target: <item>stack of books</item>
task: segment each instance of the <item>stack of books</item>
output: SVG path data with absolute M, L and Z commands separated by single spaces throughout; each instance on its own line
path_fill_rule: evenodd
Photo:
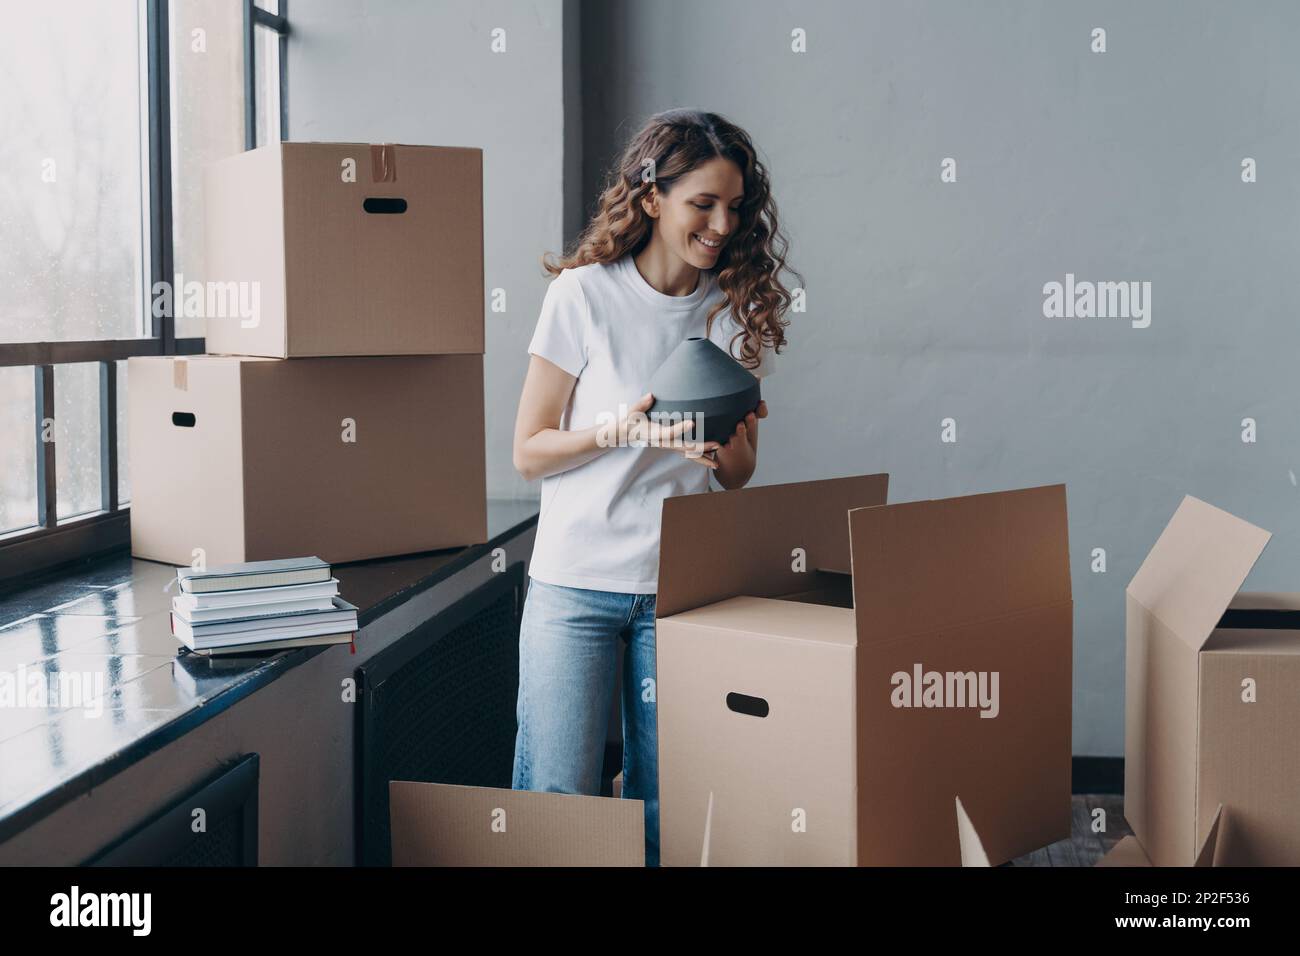
M 258 654 L 299 647 L 353 642 L 357 625 L 357 608 L 338 596 L 338 580 L 332 577 L 330 566 L 317 557 L 242 563 L 204 570 L 181 568 L 176 573 L 180 591 L 172 600 L 171 622 L 173 634 L 194 653 L 209 655 Z

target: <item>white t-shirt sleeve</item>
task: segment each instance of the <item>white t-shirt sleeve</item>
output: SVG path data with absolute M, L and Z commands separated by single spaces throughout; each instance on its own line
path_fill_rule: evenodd
M 535 332 L 528 349 L 530 353 L 547 360 L 577 378 L 586 364 L 586 330 L 589 319 L 587 304 L 580 282 L 572 272 L 565 270 L 552 280 L 545 295 Z

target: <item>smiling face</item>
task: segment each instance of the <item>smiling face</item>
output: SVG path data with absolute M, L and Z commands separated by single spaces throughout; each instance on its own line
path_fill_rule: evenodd
M 715 266 L 724 247 L 739 223 L 739 208 L 745 194 L 742 170 L 731 160 L 715 157 L 677 179 L 666 193 L 656 189 L 645 201 L 646 212 L 655 219 L 653 241 L 659 242 L 684 262 L 698 269 L 707 270 Z

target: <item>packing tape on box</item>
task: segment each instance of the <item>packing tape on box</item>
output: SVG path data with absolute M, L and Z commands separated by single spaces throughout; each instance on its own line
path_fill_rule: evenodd
M 187 391 L 188 387 L 188 360 L 181 358 L 173 359 L 173 385 L 176 390 Z
M 374 182 L 397 182 L 395 145 L 390 143 L 385 144 L 374 144 L 370 145 L 372 177 Z

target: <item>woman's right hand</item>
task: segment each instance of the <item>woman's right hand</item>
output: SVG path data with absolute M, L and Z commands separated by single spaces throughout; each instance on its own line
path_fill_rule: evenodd
M 629 408 L 628 413 L 620 423 L 619 434 L 627 434 L 629 442 L 667 448 L 680 453 L 687 459 L 710 469 L 716 469 L 718 464 L 713 454 L 721 445 L 715 441 L 692 441 L 688 434 L 693 430 L 694 420 L 688 419 L 669 425 L 662 425 L 652 420 L 648 413 L 654 402 L 653 393 L 647 393 Z

